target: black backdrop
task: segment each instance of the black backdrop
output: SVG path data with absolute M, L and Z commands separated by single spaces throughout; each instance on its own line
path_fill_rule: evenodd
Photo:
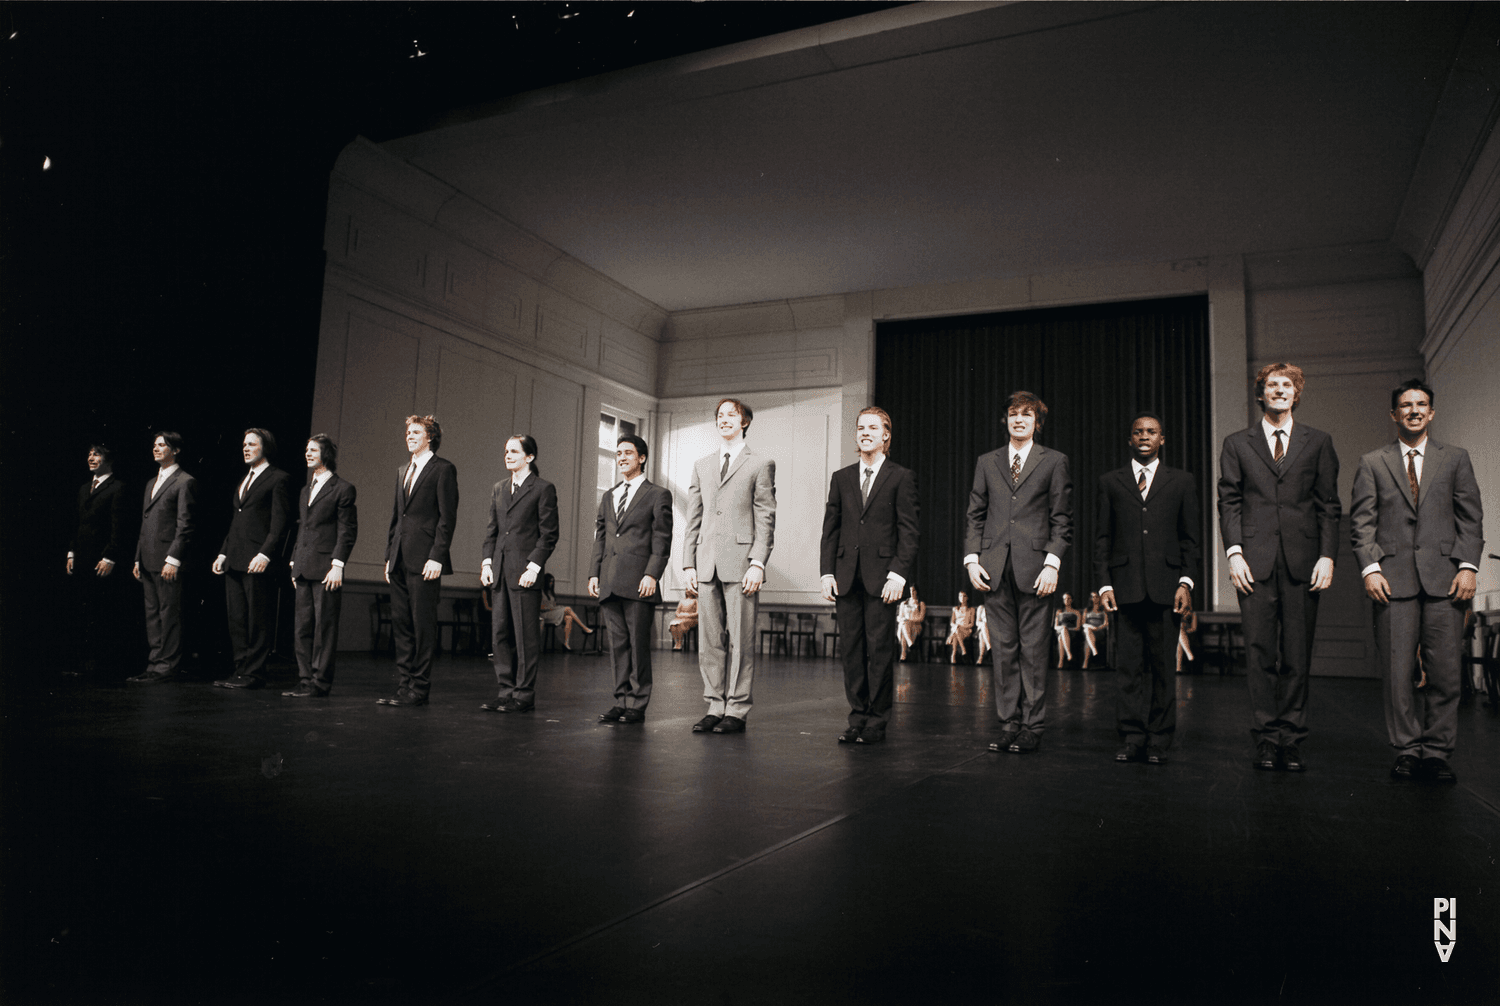
M 1062 562 L 1059 591 L 1072 593 L 1080 607 L 1093 587 L 1092 558 L 1099 476 L 1128 462 L 1127 435 L 1132 415 L 1150 409 L 1164 418 L 1163 462 L 1195 474 L 1200 499 L 1205 557 L 1209 554 L 1212 500 L 1211 406 L 1207 298 L 1196 297 L 880 323 L 876 326 L 875 402 L 892 414 L 894 431 L 891 459 L 916 471 L 921 498 L 921 543 L 914 580 L 925 602 L 950 604 L 967 584 L 961 565 L 965 514 L 977 456 L 1005 444 L 1004 404 L 1010 393 L 1021 388 L 1039 395 L 1050 410 L 1037 442 L 1068 455 L 1074 484 L 1074 542 Z M 1195 603 L 1201 608 L 1205 571 L 1195 570 Z

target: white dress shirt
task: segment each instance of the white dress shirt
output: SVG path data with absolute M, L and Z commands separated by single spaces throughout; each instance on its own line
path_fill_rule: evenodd
M 410 479 L 409 484 L 414 487 L 427 463 L 434 455 L 429 447 L 413 457 L 408 470 Z M 407 476 L 403 475 L 403 486 L 408 485 Z M 414 465 L 414 471 L 410 470 Z
M 613 494 L 613 504 L 617 513 L 621 508 L 622 503 L 628 505 L 628 499 L 638 491 L 639 484 L 645 479 L 645 473 L 641 472 L 634 478 L 625 480 L 617 485 Z

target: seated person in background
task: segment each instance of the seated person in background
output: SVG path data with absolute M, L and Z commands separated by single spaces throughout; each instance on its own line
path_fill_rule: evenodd
M 1181 615 L 1179 622 L 1179 630 L 1177 642 L 1176 665 L 1176 672 L 1181 674 L 1184 657 L 1191 662 L 1194 658 L 1188 638 L 1189 634 L 1196 632 L 1198 625 L 1197 613 L 1190 610 Z
M 946 641 L 950 647 L 950 663 L 956 663 L 956 657 L 961 653 L 966 654 L 965 640 L 973 633 L 976 622 L 975 609 L 968 603 L 967 592 L 959 591 L 958 602 L 950 611 L 950 630 Z
M 1080 667 L 1087 669 L 1090 657 L 1099 655 L 1098 637 L 1109 628 L 1108 613 L 1104 610 L 1100 596 L 1097 592 L 1091 592 L 1089 607 L 1083 614 L 1083 633 L 1086 645 L 1086 651 Z
M 990 640 L 986 609 L 982 599 L 975 607 L 976 615 L 974 634 L 977 641 L 977 646 L 975 663 L 977 665 L 983 662 L 985 656 L 992 648 Z
M 698 612 L 697 591 L 690 589 L 686 591 L 684 599 L 678 603 L 674 616 L 668 627 L 674 641 L 673 650 L 683 650 L 686 634 L 698 626 Z
M 921 634 L 926 615 L 925 603 L 919 601 L 916 588 L 912 586 L 908 593 L 908 597 L 898 605 L 896 631 L 901 647 L 900 660 L 906 660 L 908 648 L 914 645 L 916 637 Z
M 1073 606 L 1071 595 L 1065 592 L 1062 596 L 1063 607 L 1057 611 L 1054 617 L 1054 628 L 1058 638 L 1059 662 L 1057 666 L 1061 668 L 1072 659 L 1071 644 L 1071 635 L 1080 630 L 1082 622 L 1081 613 Z
M 563 649 L 571 650 L 570 641 L 572 629 L 575 624 L 587 634 L 592 634 L 594 630 L 588 627 L 571 607 L 557 604 L 555 592 L 555 577 L 551 574 L 545 574 L 540 610 L 540 620 L 545 625 L 561 626 L 563 630 Z

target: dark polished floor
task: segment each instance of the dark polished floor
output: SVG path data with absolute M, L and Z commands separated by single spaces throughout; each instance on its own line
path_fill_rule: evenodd
M 1167 767 L 1114 764 L 1112 680 L 1107 672 L 1055 672 L 1051 726 L 1037 755 L 993 755 L 987 669 L 905 666 L 888 742 L 867 748 L 835 745 L 846 707 L 834 661 L 775 659 L 761 668 L 747 734 L 691 735 L 702 708 L 695 656 L 657 653 L 657 693 L 644 727 L 598 726 L 595 716 L 611 703 L 604 660 L 548 655 L 536 715 L 494 716 L 477 709 L 493 692 L 487 663 L 444 657 L 428 708 L 376 707 L 391 685 L 388 661 L 346 655 L 334 697 L 325 703 L 216 689 L 203 682 L 139 689 L 64 682 L 8 704 L 3 735 L 3 1003 L 1110 1003 L 1123 1002 L 1482 1003 L 1500 1000 L 1500 722 L 1483 708 L 1464 708 L 1456 788 L 1392 783 L 1375 682 L 1316 679 L 1306 775 L 1256 773 L 1250 766 L 1243 678 L 1180 677 L 1180 740 Z M 1433 947 L 1433 897 L 1458 898 L 1458 945 L 1445 965 Z

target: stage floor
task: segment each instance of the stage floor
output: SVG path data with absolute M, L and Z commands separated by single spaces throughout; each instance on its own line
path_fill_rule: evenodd
M 330 701 L 283 699 L 277 690 L 229 692 L 203 682 L 141 688 L 72 682 L 7 691 L 3 746 L 3 999 L 4 1003 L 1116 1003 L 1120 1002 L 1491 1003 L 1500 999 L 1500 720 L 1482 707 L 1462 710 L 1457 787 L 1393 783 L 1376 681 L 1314 679 L 1305 775 L 1253 771 L 1244 678 L 1179 677 L 1179 735 L 1169 766 L 1117 765 L 1109 672 L 1053 672 L 1049 728 L 1037 755 L 996 755 L 987 668 L 903 664 L 888 742 L 873 747 L 836 745 L 847 709 L 835 660 L 763 659 L 745 735 L 691 735 L 703 708 L 695 654 L 656 653 L 656 693 L 643 728 L 597 724 L 612 691 L 605 659 L 547 654 L 534 715 L 495 716 L 477 708 L 494 693 L 486 661 L 442 657 L 428 708 L 376 707 L 391 690 L 390 660 L 344 654 Z M 1458 898 L 1458 945 L 1444 964 L 1434 948 L 1433 898 Z

